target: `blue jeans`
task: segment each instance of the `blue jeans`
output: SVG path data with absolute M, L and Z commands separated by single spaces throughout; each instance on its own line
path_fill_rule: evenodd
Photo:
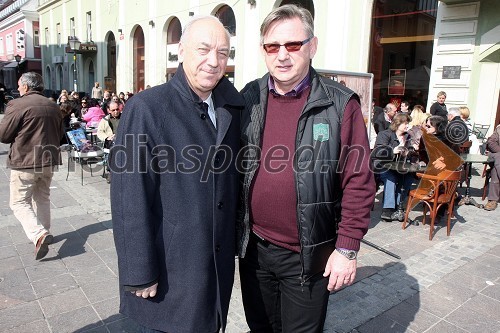
M 383 208 L 390 208 L 394 209 L 398 207 L 406 198 L 414 178 L 412 174 L 401 174 L 392 170 L 388 170 L 380 174 L 380 178 L 384 184 L 384 197 Z

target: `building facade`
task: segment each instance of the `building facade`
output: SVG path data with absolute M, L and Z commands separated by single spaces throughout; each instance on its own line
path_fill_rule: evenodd
M 47 87 L 53 90 L 72 89 L 76 77 L 78 91 L 89 92 L 95 80 L 109 90 L 134 92 L 169 81 L 178 66 L 178 43 L 182 29 L 191 17 L 200 14 L 216 14 L 232 34 L 227 76 L 239 90 L 247 82 L 263 75 L 266 71 L 259 44 L 259 28 L 262 21 L 273 8 L 288 3 L 299 3 L 311 11 L 315 20 L 315 33 L 319 40 L 318 51 L 312 65 L 318 69 L 374 73 L 373 95 L 377 100 L 377 104 L 383 106 L 390 101 L 397 103 L 407 99 L 412 104 L 423 104 L 428 108 L 436 98 L 437 91 L 443 90 L 448 93 L 447 105 L 468 105 L 472 112 L 473 121 L 492 124 L 498 123 L 499 88 L 500 80 L 498 51 L 500 22 L 495 10 L 500 4 L 500 0 L 462 1 L 410 0 L 338 0 L 334 1 L 294 0 L 243 0 L 235 2 L 204 0 L 169 1 L 153 0 L 38 0 L 38 8 L 42 46 L 42 67 Z M 70 50 L 67 41 L 74 35 L 83 43 L 77 51 Z
M 500 0 L 462 1 L 457 0 L 440 1 L 436 25 L 430 82 L 429 105 L 431 100 L 435 101 L 438 91 L 445 91 L 447 95 L 446 105 L 460 106 L 467 105 L 471 110 L 472 123 L 490 126 L 488 133 L 492 133 L 494 127 L 500 123 L 500 16 L 498 12 L 500 5 Z
M 39 41 L 39 26 L 37 9 L 38 5 L 38 0 L 10 0 L 0 4 L 0 81 L 9 94 L 13 90 L 17 90 L 17 82 L 19 74 L 23 71 L 35 71 L 41 74 L 41 53 Z

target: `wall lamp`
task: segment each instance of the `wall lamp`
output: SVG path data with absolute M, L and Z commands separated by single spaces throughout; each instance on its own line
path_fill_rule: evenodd
M 189 12 L 189 14 L 188 12 L 189 16 L 194 16 L 194 12 Z
M 155 24 L 153 20 L 151 20 L 150 19 L 149 24 L 153 29 L 155 26 Z
M 123 30 L 122 29 L 118 29 L 118 33 L 121 34 Z
M 251 6 L 255 6 L 256 4 L 256 0 L 249 0 L 247 1 L 249 5 L 250 3 Z

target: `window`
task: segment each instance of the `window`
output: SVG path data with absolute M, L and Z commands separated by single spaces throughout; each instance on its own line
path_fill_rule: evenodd
M 61 44 L 61 37 L 62 39 L 61 32 L 61 24 L 59 23 L 57 23 L 56 26 L 57 42 L 57 44 L 60 48 Z
M 16 30 L 16 49 L 17 51 L 21 51 L 24 50 L 25 46 L 24 30 L 22 29 L 18 29 L 20 30 Z
M 91 12 L 87 12 L 86 16 L 87 20 L 87 42 L 92 41 L 92 21 Z
M 70 19 L 70 36 L 76 36 L 75 25 L 75 18 L 73 17 L 71 18 Z
M 7 54 L 14 54 L 13 40 L 13 36 L 12 33 L 5 36 L 6 40 L 6 48 Z
M 33 46 L 36 47 L 40 47 L 39 32 L 39 30 L 34 30 L 33 33 Z

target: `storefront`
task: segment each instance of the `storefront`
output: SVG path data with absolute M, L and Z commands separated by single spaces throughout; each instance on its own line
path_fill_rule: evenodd
M 430 71 L 433 53 L 433 47 L 438 1 L 426 1 L 376 0 L 374 4 L 372 19 L 371 40 L 371 46 L 368 72 L 374 73 L 374 95 L 377 105 L 384 106 L 391 101 L 398 106 L 403 101 L 408 101 L 412 108 L 415 104 L 426 105 L 429 89 Z

